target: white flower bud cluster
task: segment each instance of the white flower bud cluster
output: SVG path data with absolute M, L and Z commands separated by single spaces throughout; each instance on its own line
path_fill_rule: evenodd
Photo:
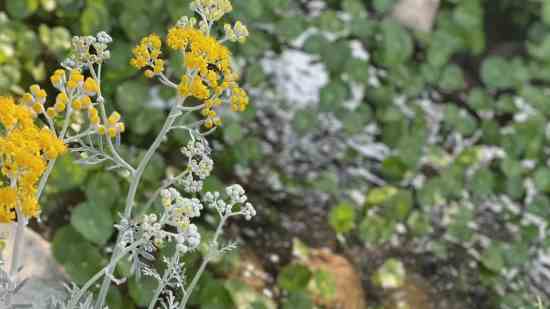
M 176 249 L 181 252 L 185 253 L 195 249 L 200 245 L 201 240 L 201 236 L 196 225 L 191 223 L 186 230 L 179 233 L 176 237 L 176 243 L 177 241 Z
M 209 22 L 213 22 L 218 20 L 222 18 L 225 14 L 231 12 L 233 8 L 231 2 L 228 0 L 193 0 L 190 5 L 190 9 L 205 17 Z
M 214 163 L 210 156 L 209 157 L 210 151 L 208 144 L 203 140 L 199 141 L 190 141 L 187 146 L 182 148 L 182 153 L 187 156 L 189 161 L 188 166 L 190 173 L 184 178 L 180 182 L 186 192 L 193 193 L 201 192 L 203 185 L 203 180 L 207 178 L 212 172 Z
M 226 187 L 226 193 L 231 200 L 231 203 L 236 204 L 242 204 L 246 202 L 247 201 L 247 197 L 245 194 L 245 190 L 240 185 L 236 184 Z
M 178 191 L 172 188 L 161 191 L 162 203 L 164 207 L 166 224 L 170 225 L 177 228 L 178 232 L 174 237 L 178 250 L 185 252 L 197 248 L 200 243 L 201 238 L 196 225 L 191 223 L 191 218 L 199 217 L 203 208 L 202 202 L 195 198 L 184 198 Z
M 256 215 L 256 211 L 252 204 L 249 202 L 244 190 L 240 185 L 237 184 L 226 187 L 226 193 L 229 199 L 229 202 L 224 201 L 221 197 L 220 192 L 209 192 L 205 194 L 203 198 L 203 202 L 211 208 L 216 209 L 221 216 L 226 216 L 241 215 L 245 216 L 245 220 L 249 220 Z M 241 205 L 240 210 L 235 212 L 234 213 L 233 207 L 236 205 Z
M 73 37 L 71 44 L 72 45 L 73 55 L 69 58 L 62 62 L 62 66 L 69 69 L 80 68 L 89 64 L 98 64 L 110 58 L 110 51 L 108 50 L 109 44 L 113 41 L 110 35 L 103 31 L 94 36 L 77 36 Z M 91 46 L 94 50 L 94 53 L 91 53 Z
M 143 216 L 143 218 L 141 227 L 143 231 L 143 238 L 153 240 L 154 244 L 160 245 L 166 239 L 168 235 L 166 233 L 162 228 L 162 223 L 158 222 L 158 218 L 156 214 L 151 214 Z
M 225 24 L 224 26 L 224 30 L 226 37 L 229 41 L 236 42 L 244 43 L 249 35 L 249 33 L 248 29 L 242 22 L 238 21 L 237 21 L 233 27 L 229 24 Z

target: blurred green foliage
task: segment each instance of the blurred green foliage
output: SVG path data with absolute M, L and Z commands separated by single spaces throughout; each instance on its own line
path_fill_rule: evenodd
M 393 239 L 412 254 L 427 253 L 445 265 L 451 261 L 467 294 L 482 287 L 490 305 L 505 308 L 527 308 L 531 302 L 531 271 L 538 256 L 549 248 L 550 238 L 536 224 L 550 220 L 549 132 L 547 125 L 550 109 L 546 97 L 550 89 L 550 0 L 442 0 L 432 32 L 408 30 L 390 16 L 395 0 L 323 0 L 324 6 L 316 15 L 305 0 L 233 0 L 236 17 L 249 25 L 252 35 L 248 43 L 233 50 L 243 62 L 243 76 L 248 88 L 276 94 L 277 83 L 260 62 L 268 55 L 279 55 L 286 50 L 299 50 L 314 56 L 326 69 L 330 81 L 319 90 L 319 102 L 293 113 L 287 124 L 300 138 L 320 134 L 321 114 L 331 114 L 343 125 L 337 136 L 341 141 L 363 136 L 368 125 L 378 127 L 372 142 L 386 145 L 390 152 L 377 160 L 364 159 L 359 149 L 348 147 L 326 166 L 318 166 L 318 176 L 307 179 L 281 169 L 278 149 L 286 145 L 265 146 L 270 143 L 266 125 L 256 112 L 270 114 L 264 103 L 238 118 L 228 118 L 223 129 L 214 137 L 223 149 L 216 159 L 219 175 L 208 182 L 213 189 L 240 176 L 236 168 L 269 169 L 281 179 L 282 189 L 292 196 L 318 190 L 328 195 L 325 204 L 329 224 L 353 243 L 376 247 L 390 245 Z M 71 34 L 91 34 L 103 29 L 110 32 L 115 40 L 112 58 L 105 71 L 104 94 L 125 115 L 129 129 L 125 142 L 139 147 L 124 149 L 129 158 L 139 156 L 160 124 L 165 111 L 147 101 L 171 98 L 164 90 L 149 91 L 145 80 L 129 66 L 130 50 L 137 40 L 150 32 L 165 33 L 167 26 L 189 12 L 187 0 L 6 0 L 0 3 L 0 94 L 20 94 L 23 88 L 36 81 L 46 86 L 47 75 L 68 52 Z M 54 230 L 53 246 L 55 256 L 77 283 L 82 283 L 105 263 L 113 233 L 111 223 L 117 220 L 128 185 L 119 176 L 94 169 L 75 166 L 69 157 L 60 161 L 49 184 L 44 209 L 44 222 Z M 282 308 L 312 308 L 312 301 L 302 288 L 313 274 L 299 265 L 290 265 L 282 270 L 276 283 L 289 293 Z M 185 139 L 177 135 L 174 140 L 166 143 L 148 171 L 140 200 L 144 202 L 170 169 L 179 167 L 178 149 Z M 231 308 L 241 287 L 225 284 L 213 275 L 204 278 L 194 301 L 203 308 Z M 113 308 L 131 308 L 145 303 L 149 288 L 131 280 L 110 298 Z M 367 169 L 381 181 L 341 176 L 344 167 Z M 252 175 L 247 186 L 257 188 L 258 200 L 268 200 L 274 192 Z M 354 108 L 343 103 L 351 99 L 357 84 L 365 90 Z M 355 57 L 351 42 L 358 42 L 368 53 L 368 58 Z M 360 192 L 364 199 L 353 199 L 352 190 Z M 297 44 L 295 39 L 304 36 L 304 44 Z M 171 55 L 174 68 L 180 59 Z M 295 160 L 282 165 L 300 166 Z M 263 308 L 261 298 L 253 308 Z M 303 36 L 309 28 L 317 32 Z M 465 270 L 475 264 L 475 272 Z M 306 154 L 300 160 L 312 160 Z M 276 102 L 285 100 L 282 93 Z

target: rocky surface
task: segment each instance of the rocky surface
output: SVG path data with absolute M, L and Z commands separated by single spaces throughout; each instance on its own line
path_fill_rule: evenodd
M 26 229 L 24 238 L 25 244 L 25 249 L 22 263 L 23 267 L 18 276 L 19 280 L 28 279 L 16 297 L 14 303 L 17 304 L 34 304 L 34 309 L 46 309 L 47 301 L 52 297 L 57 297 L 62 296 L 64 292 L 63 283 L 67 281 L 66 276 L 61 267 L 55 260 L 51 252 L 51 245 L 39 235 L 30 229 Z M 10 252 L 12 252 L 11 248 L 12 244 L 8 244 L 8 246 L 4 251 L 4 258 L 7 262 L 11 260 Z
M 309 252 L 306 264 L 310 269 L 323 271 L 328 273 L 334 281 L 335 289 L 335 295 L 329 299 L 316 298 L 316 302 L 323 305 L 327 308 L 340 309 L 362 309 L 366 308 L 366 297 L 362 285 L 359 271 L 345 258 L 332 252 L 328 249 L 325 248 L 321 249 L 313 249 Z
M 440 0 L 402 0 L 397 3 L 392 12 L 392 16 L 398 20 L 404 25 L 419 31 L 431 31 L 439 5 Z

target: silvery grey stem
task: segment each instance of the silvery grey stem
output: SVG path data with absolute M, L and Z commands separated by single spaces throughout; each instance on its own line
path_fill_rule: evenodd
M 108 265 L 101 270 L 85 283 L 79 291 L 71 300 L 67 308 L 67 309 L 71 309 L 76 306 L 78 302 L 97 280 L 99 280 L 106 272 Z M 135 242 L 131 245 L 127 247 L 118 255 L 110 262 L 116 264 L 119 260 L 126 256 L 126 254 L 143 244 L 141 240 Z
M 17 273 L 19 269 L 23 251 L 24 233 L 25 228 L 27 221 L 22 212 L 17 205 L 16 207 L 17 217 L 17 223 L 13 247 L 12 257 L 9 274 L 11 278 L 14 278 Z
M 184 294 L 182 302 L 179 309 L 185 309 L 188 301 L 201 276 L 209 262 L 212 257 L 211 252 L 208 252 L 204 258 L 198 270 L 192 280 L 192 281 L 186 290 L 186 293 Z M 218 239 L 223 231 L 223 227 L 226 221 L 230 215 L 223 215 L 217 228 L 212 242 L 213 245 L 218 246 Z
M 127 197 L 123 217 L 128 220 L 131 220 L 132 211 L 134 204 L 136 194 L 144 172 L 153 156 L 157 151 L 162 142 L 165 140 L 166 136 L 180 113 L 178 108 L 184 101 L 186 97 L 179 97 L 179 95 L 167 118 L 160 132 L 153 143 L 148 150 L 135 171 L 132 176 L 132 180 Z M 103 308 L 106 296 L 111 283 L 110 277 L 114 270 L 116 264 L 111 264 L 106 271 L 106 275 L 104 278 L 95 307 L 99 309 Z M 120 249 L 119 244 L 121 240 L 122 234 L 119 233 L 114 251 L 113 256 L 117 256 Z

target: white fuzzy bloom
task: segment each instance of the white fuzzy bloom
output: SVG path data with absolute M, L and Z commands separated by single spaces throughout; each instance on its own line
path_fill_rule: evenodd
M 230 186 L 226 188 L 226 193 L 229 197 L 231 199 L 231 203 L 237 204 L 241 204 L 246 202 L 247 201 L 247 197 L 244 190 L 240 185 L 236 184 Z

